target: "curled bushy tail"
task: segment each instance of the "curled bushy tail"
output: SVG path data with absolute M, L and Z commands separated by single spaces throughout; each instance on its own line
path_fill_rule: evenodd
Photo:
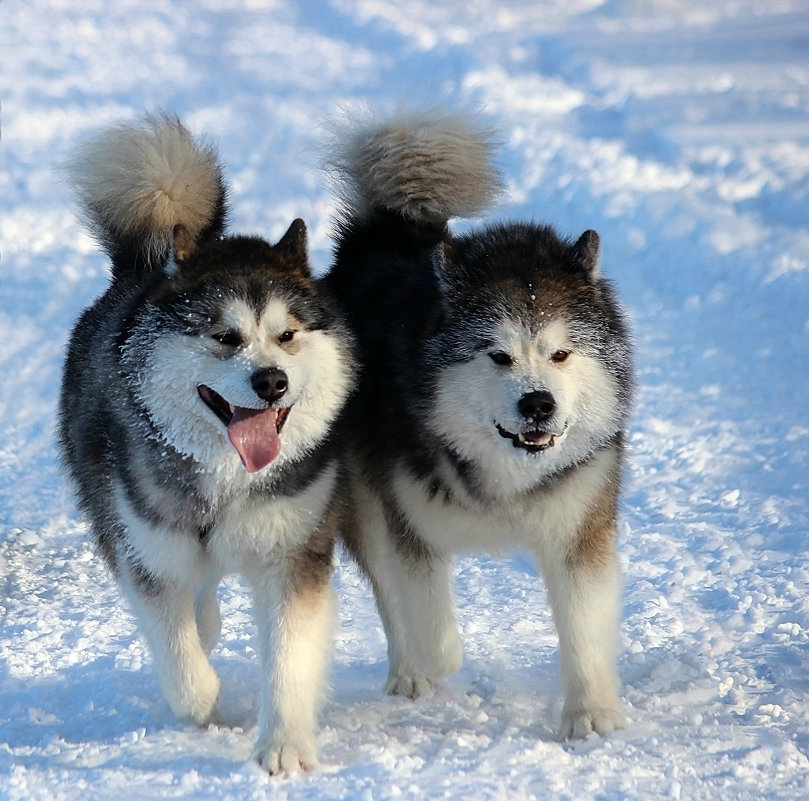
M 169 257 L 175 225 L 184 225 L 195 242 L 221 233 L 225 225 L 226 194 L 221 171 L 213 148 L 197 142 L 178 119 L 165 114 L 147 116 L 140 125 L 122 125 L 103 131 L 82 145 L 67 164 L 67 170 L 82 203 L 89 227 L 112 258 L 114 277 L 133 276 L 163 267 Z
M 362 218 L 374 211 L 394 212 L 409 220 L 443 224 L 453 217 L 470 217 L 478 215 L 496 200 L 502 190 L 501 177 L 491 161 L 495 143 L 492 133 L 473 116 L 464 113 L 433 110 L 426 112 L 407 112 L 383 120 L 365 118 L 336 129 L 328 164 L 349 218 Z

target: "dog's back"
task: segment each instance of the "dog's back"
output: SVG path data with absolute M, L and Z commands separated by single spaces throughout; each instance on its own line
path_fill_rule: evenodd
M 364 377 L 349 413 L 355 444 L 374 453 L 385 449 L 392 459 L 395 452 L 408 459 L 420 451 L 420 440 L 404 441 L 413 428 L 404 421 L 418 411 L 409 403 L 422 376 L 420 344 L 442 314 L 437 276 L 433 262 L 437 248 L 449 238 L 448 222 L 455 217 L 480 215 L 503 192 L 500 176 L 492 161 L 494 138 L 492 131 L 473 115 L 435 110 L 426 113 L 406 112 L 387 119 L 369 116 L 352 121 L 334 140 L 329 156 L 331 173 L 342 202 L 336 226 L 335 259 L 325 281 L 342 306 L 356 335 Z
M 404 113 L 390 119 L 361 118 L 340 131 L 331 148 L 329 162 L 343 212 L 338 216 L 334 265 L 327 277 L 330 286 L 346 307 L 356 326 L 380 333 L 379 325 L 392 330 L 402 323 L 402 310 L 417 317 L 423 304 L 427 318 L 436 280 L 430 263 L 436 246 L 448 237 L 447 222 L 454 217 L 472 217 L 481 213 L 497 198 L 502 189 L 499 174 L 492 164 L 493 134 L 472 115 L 434 111 L 426 113 Z

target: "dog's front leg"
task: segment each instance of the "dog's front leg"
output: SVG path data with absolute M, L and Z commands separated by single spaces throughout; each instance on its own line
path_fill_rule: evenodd
M 573 559 L 555 549 L 546 549 L 540 558 L 560 644 L 560 669 L 566 693 L 559 735 L 561 739 L 584 738 L 593 732 L 604 734 L 623 727 L 625 722 L 618 696 L 618 678 L 615 666 L 619 641 L 620 581 L 617 560 L 613 549 L 600 560 Z
M 218 587 L 222 576 L 217 572 L 211 572 L 197 592 L 195 599 L 195 615 L 201 644 L 205 654 L 210 654 L 217 642 L 220 635 L 222 622 L 217 597 Z
M 318 764 L 315 740 L 316 714 L 323 694 L 335 605 L 328 575 L 293 576 L 290 566 L 291 560 L 285 560 L 282 564 L 252 581 L 259 653 L 262 671 L 259 713 L 259 731 L 252 757 L 271 774 L 284 776 L 314 769 Z
M 122 583 L 152 654 L 154 670 L 163 695 L 178 717 L 189 717 L 202 726 L 210 720 L 220 689 L 219 679 L 210 664 L 200 641 L 194 607 L 194 592 L 187 586 L 179 585 L 173 580 L 153 577 L 147 585 L 132 578 L 130 572 L 124 571 Z
M 391 571 L 390 581 L 396 586 L 405 635 L 414 664 L 430 679 L 435 682 L 459 670 L 463 659 L 463 645 L 459 636 L 455 613 L 455 605 L 451 575 L 451 558 L 442 554 L 424 554 L 404 556 L 397 554 L 393 562 L 396 568 Z

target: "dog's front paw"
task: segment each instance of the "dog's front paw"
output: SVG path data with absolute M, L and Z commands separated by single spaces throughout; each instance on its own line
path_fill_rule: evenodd
M 562 714 L 562 721 L 559 736 L 562 740 L 575 739 L 583 739 L 594 733 L 602 735 L 624 728 L 626 724 L 625 718 L 618 704 L 602 705 L 592 705 L 585 707 L 579 704 L 571 705 L 566 704 Z
M 216 674 L 207 662 L 195 666 L 196 670 L 187 674 L 175 675 L 162 682 L 162 690 L 174 713 L 180 718 L 191 718 L 197 725 L 206 726 L 211 722 L 220 690 L 220 683 Z
M 435 688 L 435 684 L 426 676 L 416 671 L 412 671 L 412 673 L 403 674 L 399 673 L 389 676 L 386 686 L 386 693 L 391 696 L 401 696 L 415 700 L 420 697 L 431 694 Z
M 313 743 L 289 742 L 257 743 L 253 751 L 252 759 L 271 775 L 285 778 L 301 772 L 308 772 L 318 768 L 318 762 L 316 749 Z
M 463 661 L 464 647 L 454 623 L 446 626 L 441 632 L 434 632 L 429 635 L 424 632 L 413 638 L 412 651 L 413 662 L 428 676 L 438 679 L 454 674 L 461 668 Z

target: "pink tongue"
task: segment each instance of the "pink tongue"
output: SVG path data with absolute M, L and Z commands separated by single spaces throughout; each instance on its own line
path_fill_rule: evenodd
M 259 471 L 277 457 L 281 449 L 281 442 L 276 429 L 278 410 L 274 408 L 269 408 L 257 410 L 239 407 L 235 407 L 233 416 L 227 428 L 229 440 L 238 453 L 246 470 L 251 473 Z

